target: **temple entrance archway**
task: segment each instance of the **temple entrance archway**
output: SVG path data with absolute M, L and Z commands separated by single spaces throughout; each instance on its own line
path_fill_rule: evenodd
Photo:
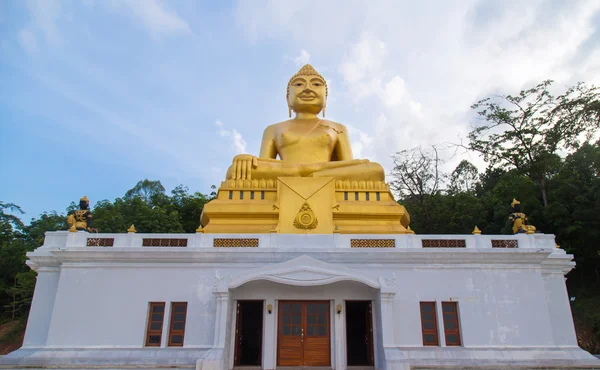
M 266 266 L 237 275 L 227 281 L 226 288 L 232 301 L 232 308 L 236 308 L 238 303 L 248 300 L 263 300 L 262 368 L 293 367 L 310 367 L 343 368 L 347 367 L 347 352 L 354 344 L 347 345 L 347 313 L 351 315 L 350 321 L 362 320 L 362 331 L 368 330 L 368 351 L 361 354 L 371 362 L 362 366 L 374 366 L 380 361 L 382 347 L 380 318 L 381 312 L 381 279 L 374 279 L 359 272 L 321 261 L 308 256 L 302 256 L 282 263 Z M 236 310 L 231 310 L 230 365 L 230 367 L 242 366 L 235 351 L 238 345 L 238 339 L 235 335 L 238 321 Z M 362 302 L 357 313 L 346 302 Z M 367 313 L 372 315 L 370 321 L 365 317 Z M 360 337 L 364 341 L 364 333 Z

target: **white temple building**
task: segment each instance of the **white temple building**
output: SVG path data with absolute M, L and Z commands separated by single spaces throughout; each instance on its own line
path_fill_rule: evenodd
M 70 231 L 47 232 L 44 245 L 28 254 L 28 265 L 39 273 L 22 348 L 0 359 L 0 368 L 161 369 L 227 370 L 242 367 L 260 369 L 294 368 L 407 370 L 412 369 L 479 369 L 600 368 L 600 360 L 578 347 L 564 276 L 574 267 L 573 257 L 556 247 L 554 236 L 536 233 L 513 199 L 513 235 L 481 235 L 477 228 L 472 235 L 415 235 L 411 228 L 407 209 L 396 201 L 380 164 L 353 157 L 347 127 L 324 118 L 328 90 L 327 80 L 307 64 L 289 80 L 286 95 L 290 119 L 265 128 L 259 156 L 236 154 L 214 199 L 204 205 L 197 234 L 137 234 L 133 225 L 127 234 L 88 233 L 91 216 L 88 197 L 80 199 L 80 210 L 69 216 Z
M 555 246 L 554 236 L 542 234 L 494 235 L 358 235 L 333 233 L 328 235 L 275 234 L 96 234 L 60 231 L 47 233 L 44 245 L 29 254 L 28 265 L 39 273 L 23 347 L 0 359 L 0 368 L 20 369 L 43 368 L 112 369 L 231 369 L 241 367 L 269 369 L 310 367 L 338 369 L 476 369 L 600 368 L 600 360 L 578 347 L 564 277 L 573 267 L 572 256 Z

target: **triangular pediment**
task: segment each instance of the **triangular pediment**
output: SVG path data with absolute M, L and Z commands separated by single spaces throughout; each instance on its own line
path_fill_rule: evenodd
M 376 280 L 356 271 L 321 261 L 305 255 L 283 262 L 267 266 L 241 274 L 232 280 L 229 285 L 230 289 L 236 288 L 250 281 L 263 280 L 271 281 L 284 284 L 299 286 L 308 286 L 323 285 L 341 281 L 354 281 L 362 283 L 374 288 L 379 288 L 380 286 Z
M 284 185 L 288 187 L 299 195 L 305 200 L 309 199 L 312 195 L 316 193 L 335 179 L 331 177 L 317 177 L 308 179 L 300 177 L 281 177 L 277 179 Z

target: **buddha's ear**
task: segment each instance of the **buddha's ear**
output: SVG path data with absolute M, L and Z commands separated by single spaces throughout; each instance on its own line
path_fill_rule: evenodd
M 286 96 L 286 100 L 288 108 L 288 113 L 290 119 L 292 116 L 292 109 L 291 102 L 289 100 L 289 90 Z

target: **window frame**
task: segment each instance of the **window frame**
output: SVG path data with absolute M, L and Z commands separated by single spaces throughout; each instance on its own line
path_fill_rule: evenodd
M 444 338 L 447 346 L 462 346 L 462 339 L 460 329 L 460 324 L 458 312 L 458 302 L 452 301 L 446 302 L 441 302 L 442 308 L 442 316 L 444 327 Z M 447 326 L 446 314 L 453 315 L 453 319 L 455 323 L 455 329 L 448 329 Z M 448 342 L 448 335 L 456 335 L 458 340 L 459 341 L 453 342 Z M 443 309 L 450 306 L 454 309 L 450 312 L 447 312 Z
M 170 347 L 183 347 L 185 339 L 185 329 L 187 318 L 187 310 L 188 302 L 171 302 L 171 309 L 170 316 L 168 337 L 167 344 Z M 181 320 L 175 321 L 175 314 L 180 312 L 176 312 L 176 306 L 183 305 L 185 308 L 183 312 L 184 316 L 183 321 L 183 329 L 179 330 L 172 329 L 176 322 L 181 322 Z M 181 335 L 182 339 L 181 343 L 173 343 L 171 338 L 175 335 Z
M 420 306 L 421 329 L 422 333 L 422 340 L 423 346 L 440 346 L 439 336 L 439 332 L 437 320 L 437 306 L 435 301 L 427 301 L 425 302 L 419 302 Z M 433 320 L 424 320 L 423 315 L 425 313 L 423 309 L 426 305 L 430 305 L 432 308 L 432 314 Z M 426 343 L 425 339 L 425 335 L 430 335 L 430 334 L 434 335 L 435 339 L 435 343 Z M 434 329 L 425 329 L 425 321 L 433 321 Z
M 145 347 L 161 347 L 162 343 L 162 338 L 164 323 L 164 317 L 166 306 L 166 302 L 149 302 L 149 305 L 147 323 L 145 341 Z M 160 330 L 155 330 L 151 329 L 152 323 L 159 321 L 152 319 L 154 312 L 154 308 L 162 305 L 162 312 L 157 312 L 157 314 L 161 314 L 160 326 Z M 159 343 L 150 343 L 150 336 L 159 336 Z

